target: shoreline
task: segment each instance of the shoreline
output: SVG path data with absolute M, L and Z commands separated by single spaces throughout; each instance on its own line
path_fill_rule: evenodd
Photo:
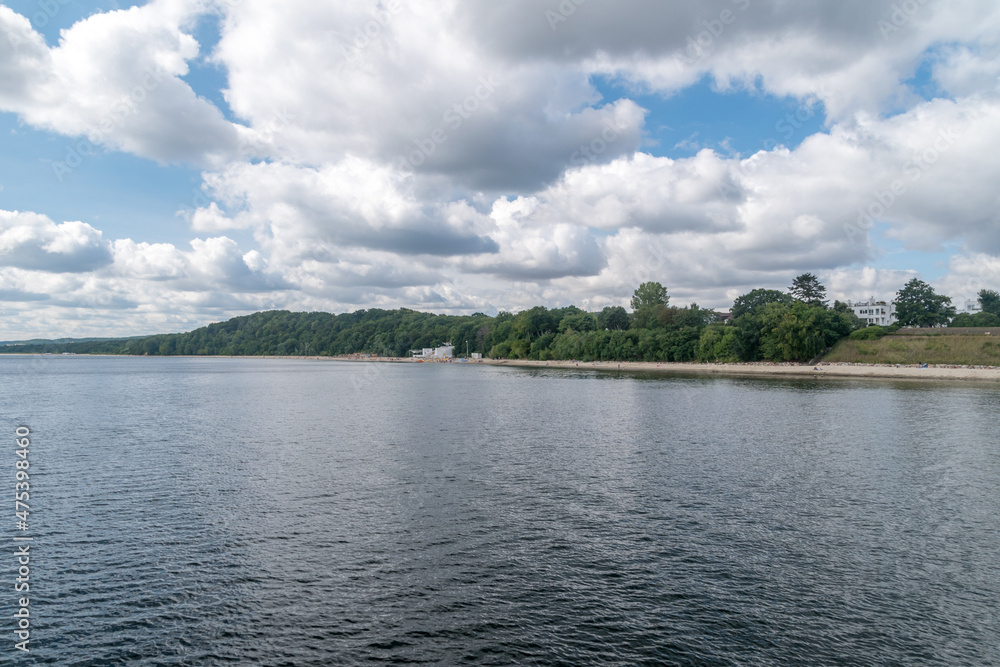
M 497 366 L 580 369 L 615 371 L 636 371 L 672 374 L 699 374 L 741 376 L 864 378 L 957 380 L 973 381 L 1000 382 L 1000 367 L 909 366 L 841 363 L 796 364 L 792 363 L 697 363 L 675 362 L 579 362 L 571 361 L 483 360 L 485 364 Z
M 592 362 L 557 360 L 546 361 L 493 359 L 463 361 L 451 360 L 437 360 L 425 361 L 402 357 L 372 357 L 361 355 L 321 356 L 243 356 L 221 355 L 169 355 L 161 358 L 271 359 L 325 361 L 356 363 L 378 363 L 433 364 L 444 363 L 475 366 L 484 365 L 503 367 L 642 372 L 668 374 L 697 374 L 737 376 L 864 378 L 1000 382 L 1000 367 L 890 365 L 820 362 L 815 365 L 808 364 L 763 362 L 743 363 L 636 362 Z M 34 353 L 25 354 L 10 353 L 2 356 L 103 357 L 137 357 L 141 355 L 71 354 L 67 355 Z
M 421 361 L 405 358 L 340 356 L 336 357 L 310 357 L 316 359 L 359 363 L 450 363 L 507 367 L 643 372 L 670 374 L 708 374 L 732 376 L 771 376 L 851 378 L 919 379 L 1000 382 L 1000 367 L 943 366 L 860 364 L 843 362 L 810 364 L 761 362 L 741 363 L 638 362 L 592 362 L 557 360 L 544 361 L 522 360 L 500 360 L 486 359 L 465 361 Z

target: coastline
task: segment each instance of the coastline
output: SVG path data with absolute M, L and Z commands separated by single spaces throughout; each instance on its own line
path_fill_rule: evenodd
M 699 363 L 665 362 L 580 362 L 570 361 L 482 360 L 484 364 L 517 367 L 583 369 L 613 371 L 631 371 L 654 372 L 669 374 L 709 374 L 739 376 L 772 376 L 854 378 L 918 379 L 954 380 L 1000 382 L 1000 367 L 975 368 L 971 367 L 870 365 L 842 363 L 797 364 L 789 363 Z
M 850 378 L 919 379 L 1000 382 L 1000 367 L 992 367 L 892 365 L 819 362 L 815 365 L 807 364 L 762 362 L 750 363 L 627 362 L 592 362 L 557 360 L 548 361 L 485 359 L 465 362 L 453 361 L 427 361 L 423 363 L 451 363 L 531 368 L 547 368 L 612 371 L 647 372 L 670 374 L 710 374 L 734 376 L 774 376 Z M 410 358 L 397 358 L 361 357 L 352 355 L 335 357 L 313 357 L 324 360 L 354 362 L 408 363 L 422 363 Z
M 187 358 L 270 359 L 324 361 L 356 363 L 425 363 L 429 364 L 446 363 L 475 366 L 484 365 L 507 367 L 642 372 L 668 374 L 700 374 L 736 376 L 863 378 L 1000 382 L 1000 367 L 890 365 L 820 362 L 816 365 L 808 364 L 760 362 L 752 363 L 625 362 L 592 362 L 557 360 L 546 361 L 493 359 L 463 361 L 453 360 L 417 360 L 399 357 L 376 357 L 364 355 L 320 356 L 242 356 L 220 355 L 170 355 L 162 358 Z M 31 353 L 24 356 L 76 356 L 127 357 L 133 355 L 109 355 L 101 354 L 45 355 Z M 22 356 L 15 353 L 8 356 Z

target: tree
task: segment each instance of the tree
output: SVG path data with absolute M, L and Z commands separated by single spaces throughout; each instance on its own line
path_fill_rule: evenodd
M 984 289 L 979 292 L 979 302 L 983 312 L 992 314 L 1000 317 L 1000 293 L 993 290 Z
M 931 286 L 917 278 L 913 278 L 898 292 L 895 302 L 897 319 L 900 327 L 929 327 L 946 324 L 956 313 L 955 307 L 951 305 L 950 297 L 936 294 Z
M 823 331 L 816 321 L 815 311 L 820 309 L 800 301 L 790 305 L 777 303 L 767 304 L 760 317 L 763 325 L 761 334 L 761 353 L 764 358 L 773 361 L 800 361 L 809 360 L 821 354 L 825 347 L 825 339 Z
M 734 333 L 729 342 L 729 347 L 733 355 L 740 361 L 747 362 L 760 360 L 760 346 L 762 326 L 758 317 L 753 314 L 744 314 L 734 320 L 732 327 Z
M 647 282 L 640 285 L 634 292 L 631 302 L 633 312 L 632 327 L 638 329 L 655 328 L 661 321 L 669 300 L 668 291 L 659 282 Z
M 612 307 L 608 306 L 603 309 L 598 315 L 598 328 L 601 330 L 624 330 L 628 329 L 630 323 L 627 311 L 623 307 L 619 306 Z
M 810 273 L 804 273 L 794 279 L 793 283 L 790 289 L 791 296 L 806 303 L 814 305 L 825 305 L 826 289 L 815 275 Z
M 679 310 L 673 307 L 669 308 L 662 304 L 655 304 L 653 305 L 643 306 L 633 313 L 632 318 L 631 325 L 633 329 L 651 329 L 666 326 L 671 317 L 671 312 Z
M 595 317 L 592 313 L 580 312 L 580 313 L 567 316 L 562 319 L 558 326 L 559 333 L 564 333 L 569 330 L 580 332 L 592 331 L 596 329 Z
M 557 327 L 556 323 L 548 309 L 542 306 L 536 306 L 528 310 L 523 311 L 514 317 L 514 330 L 519 334 L 525 336 L 530 339 L 546 333 L 554 331 Z
M 762 357 L 774 361 L 808 361 L 821 354 L 839 340 L 851 333 L 851 322 L 846 315 L 829 310 L 820 305 L 813 305 L 798 301 L 791 304 L 772 303 L 765 307 L 759 316 L 761 323 L 761 333 L 760 348 Z
M 770 303 L 791 303 L 792 299 L 790 296 L 777 290 L 756 289 L 739 297 L 735 300 L 732 312 L 732 316 L 734 320 L 745 314 L 751 314 Z
M 971 314 L 965 313 L 960 314 L 951 321 L 948 326 L 951 327 L 978 328 L 982 327 L 995 328 L 1000 328 L 1000 317 L 992 313 L 984 312 Z
M 866 326 L 855 313 L 853 309 L 845 303 L 838 300 L 836 300 L 833 307 L 833 311 L 847 317 L 852 326 L 852 330 L 856 330 L 864 328 Z
M 733 351 L 732 346 L 737 334 L 733 327 L 720 324 L 711 324 L 704 329 L 700 337 L 697 352 L 697 359 L 702 362 L 711 361 L 733 361 L 738 358 Z
M 653 307 L 658 305 L 667 306 L 669 302 L 669 297 L 667 289 L 657 282 L 647 282 L 641 284 L 634 292 L 631 302 L 632 311 L 637 312 L 644 308 Z

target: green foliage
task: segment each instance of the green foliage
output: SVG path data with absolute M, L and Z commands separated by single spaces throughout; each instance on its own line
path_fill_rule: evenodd
M 796 299 L 812 305 L 825 306 L 826 289 L 815 275 L 810 273 L 804 273 L 794 279 L 792 286 L 790 288 L 790 295 Z
M 838 300 L 834 302 L 833 311 L 845 315 L 849 320 L 851 322 L 852 330 L 857 330 L 865 327 L 865 323 L 855 314 L 852 308 L 845 303 Z
M 660 327 L 667 316 L 666 314 L 668 310 L 666 306 L 662 304 L 656 304 L 649 306 L 645 306 L 634 312 L 631 319 L 631 328 L 636 329 L 647 329 Z
M 558 325 L 551 313 L 544 306 L 537 306 L 517 314 L 514 320 L 514 331 L 523 336 L 529 339 L 547 333 L 555 331 Z
M 501 342 L 491 348 L 488 355 L 492 358 L 499 359 L 507 358 L 511 356 L 511 345 L 506 342 Z
M 949 327 L 954 327 L 959 328 L 963 327 L 978 328 L 1000 328 L 1000 317 L 990 312 L 982 312 L 972 314 L 964 313 L 957 316 L 949 323 Z
M 873 341 L 843 340 L 823 359 L 832 362 L 899 364 L 914 364 L 971 365 L 1000 366 L 1000 342 L 993 340 L 994 336 L 978 335 L 907 335 L 903 336 L 888 336 Z
M 631 302 L 633 312 L 631 324 L 632 328 L 639 329 L 655 328 L 659 326 L 670 298 L 667 289 L 657 282 L 647 282 L 642 284 L 635 290 Z
M 63 352 L 144 355 L 329 356 L 362 353 L 404 358 L 411 350 L 454 343 L 457 355 L 475 351 L 494 358 L 527 359 L 578 359 L 584 361 L 631 361 L 678 362 L 702 360 L 804 359 L 851 331 L 846 315 L 792 300 L 784 293 L 756 289 L 742 300 L 743 314 L 731 325 L 718 324 L 716 312 L 693 305 L 683 308 L 668 305 L 666 293 L 657 283 L 646 283 L 636 294 L 639 312 L 648 316 L 631 320 L 624 307 L 609 307 L 596 314 L 571 306 L 552 310 L 540 306 L 515 314 L 500 312 L 494 318 L 481 313 L 465 316 L 439 315 L 404 309 L 390 311 L 374 309 L 342 314 L 271 311 L 240 317 L 180 334 L 167 334 L 137 338 L 38 343 L 0 348 L 0 352 Z
M 697 360 L 704 362 L 712 361 L 727 362 L 738 361 L 737 355 L 732 348 L 737 335 L 736 330 L 732 327 L 720 324 L 713 324 L 706 327 L 703 331 L 700 338 L 697 353 Z
M 928 327 L 947 324 L 955 315 L 956 310 L 951 304 L 951 298 L 936 293 L 927 283 L 915 278 L 909 281 L 898 293 L 895 302 L 897 319 L 901 327 L 913 326 L 918 327 Z
M 693 327 L 702 328 L 717 321 L 717 313 L 712 310 L 701 308 L 694 302 L 689 308 L 678 308 L 674 307 L 664 308 L 658 313 L 658 326 L 666 328 L 674 328 Z
M 991 314 L 1000 317 L 1000 293 L 994 290 L 983 289 L 979 292 L 978 299 L 983 313 Z
M 725 328 L 731 331 L 723 351 L 727 351 L 741 361 L 808 361 L 818 356 L 852 331 L 852 322 L 846 314 L 829 310 L 822 306 L 787 299 L 771 301 L 746 312 L 735 320 L 733 325 Z M 706 339 L 706 347 L 701 347 L 702 358 L 707 359 L 707 344 L 714 342 Z
M 661 284 L 657 282 L 647 282 L 641 284 L 634 292 L 631 302 L 632 311 L 636 312 L 644 308 L 650 308 L 658 305 L 667 306 L 669 302 L 668 290 Z
M 593 331 L 597 329 L 597 317 L 593 314 L 580 311 L 580 314 L 572 314 L 562 318 L 559 324 L 559 333 L 565 333 L 568 331 L 582 332 Z
M 888 328 L 876 325 L 872 325 L 864 328 L 853 331 L 848 337 L 852 340 L 876 340 L 882 337 L 888 333 Z
M 732 315 L 734 319 L 738 318 L 746 314 L 753 314 L 770 303 L 791 303 L 793 299 L 788 295 L 782 292 L 776 290 L 760 289 L 756 289 L 739 297 L 735 301 L 732 311 Z
M 629 328 L 630 322 L 627 311 L 623 307 L 617 306 L 616 307 L 608 306 L 603 309 L 597 316 L 597 321 L 598 329 L 603 330 L 624 330 Z
M 842 337 L 850 333 L 850 326 L 845 318 L 822 307 L 807 304 L 798 300 L 795 304 L 773 303 L 766 305 L 761 315 L 762 330 L 761 339 L 761 354 L 763 358 L 775 361 L 805 361 L 815 358 Z

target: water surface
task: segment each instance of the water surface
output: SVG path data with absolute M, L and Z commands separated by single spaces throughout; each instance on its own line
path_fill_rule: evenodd
M 1000 506 L 999 391 L 983 386 L 878 381 L 696 378 L 448 365 L 361 364 L 279 360 L 42 357 L 0 357 L 0 424 L 32 427 L 33 662 L 64 665 L 155 664 L 524 664 L 528 665 L 649 664 L 983 664 L 1000 662 Z M 3 477 L 13 484 L 13 455 L 7 454 Z M 0 576 L 13 580 L 12 558 L 4 558 Z

